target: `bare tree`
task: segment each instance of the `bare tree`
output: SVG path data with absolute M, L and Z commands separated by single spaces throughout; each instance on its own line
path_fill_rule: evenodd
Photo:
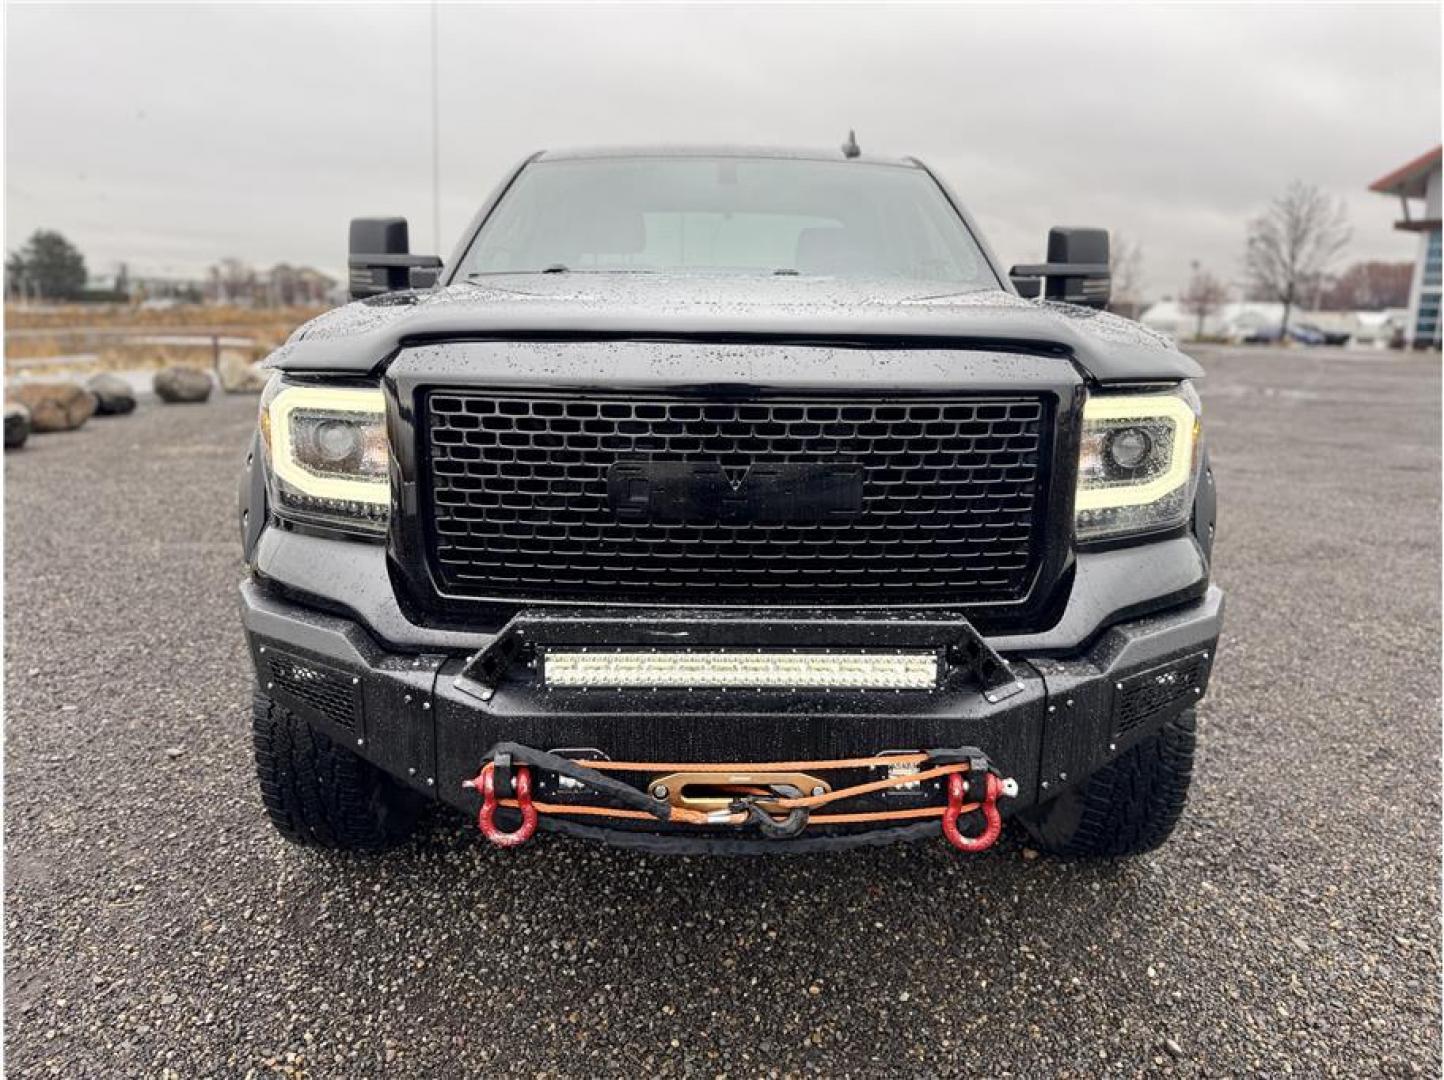
M 216 303 L 249 305 L 254 302 L 257 285 L 256 272 L 248 265 L 235 257 L 226 257 L 209 269 L 211 295 Z
M 1347 311 L 1352 310 L 1381 310 L 1393 307 L 1407 307 L 1414 269 L 1413 262 L 1368 261 L 1353 264 L 1337 277 L 1328 282 L 1323 291 L 1321 303 L 1323 310 Z
M 1137 318 L 1142 309 L 1143 271 L 1143 253 L 1140 245 L 1120 234 L 1114 237 L 1110 247 L 1110 260 L 1111 296 L 1108 309 L 1129 318 Z
M 1280 328 L 1281 341 L 1286 337 L 1290 312 L 1301 297 L 1308 283 L 1318 281 L 1347 243 L 1350 235 L 1343 204 L 1310 185 L 1294 180 L 1281 196 L 1274 199 L 1265 213 L 1250 224 L 1245 261 L 1250 281 L 1257 295 L 1282 302 L 1283 312 Z
M 1228 301 L 1228 290 L 1225 284 L 1194 261 L 1192 276 L 1181 298 L 1181 303 L 1185 311 L 1197 317 L 1195 340 L 1202 338 L 1206 318 L 1221 308 Z

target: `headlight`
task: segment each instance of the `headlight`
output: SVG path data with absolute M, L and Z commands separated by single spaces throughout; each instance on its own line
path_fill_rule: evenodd
M 1189 384 L 1184 383 L 1173 393 L 1090 397 L 1085 406 L 1076 503 L 1076 533 L 1079 541 L 1099 540 L 1134 533 L 1159 531 L 1179 526 L 1189 519 L 1197 476 L 1200 427 L 1198 398 Z
M 380 389 L 294 385 L 274 379 L 261 399 L 260 424 L 269 466 L 271 504 L 276 513 L 286 519 L 373 534 L 384 533 L 389 519 L 390 494 L 384 398 Z

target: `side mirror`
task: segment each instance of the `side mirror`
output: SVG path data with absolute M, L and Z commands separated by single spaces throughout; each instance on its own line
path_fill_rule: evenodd
M 1047 299 L 1102 309 L 1107 306 L 1111 296 L 1110 249 L 1108 231 L 1103 229 L 1054 227 L 1048 232 L 1047 263 L 1015 266 L 1010 271 L 1010 277 L 1021 295 L 1036 298 L 1041 283 L 1043 296 Z
M 437 256 L 416 256 L 409 254 L 408 224 L 405 218 L 389 218 L 357 218 L 350 221 L 348 249 L 349 291 L 351 299 L 355 300 L 408 288 L 424 288 L 435 284 L 443 261 Z

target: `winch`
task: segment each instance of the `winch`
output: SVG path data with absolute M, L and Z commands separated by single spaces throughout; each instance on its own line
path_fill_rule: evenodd
M 500 743 L 491 750 L 477 775 L 463 784 L 481 793 L 478 827 L 493 845 L 513 848 L 531 839 L 542 815 L 655 821 L 700 827 L 754 829 L 766 840 L 792 840 L 812 826 L 870 824 L 940 818 L 942 834 L 956 849 L 974 854 L 991 848 L 1002 832 L 998 800 L 1017 796 L 1017 782 L 1000 776 L 981 749 L 969 747 L 831 760 L 747 763 L 695 763 L 615 761 L 595 756 L 584 761 L 512 743 Z M 941 804 L 903 806 L 883 811 L 816 812 L 847 800 L 881 792 L 920 788 L 928 781 L 942 781 L 947 799 Z M 600 801 L 543 802 L 535 798 L 534 771 L 557 777 L 558 787 L 599 797 Z M 877 768 L 885 772 L 883 779 L 836 787 L 812 773 Z M 503 830 L 495 821 L 499 808 L 521 815 L 517 827 Z M 959 822 L 976 813 L 982 818 L 977 833 L 963 831 Z M 614 777 L 615 772 L 645 776 L 640 787 Z

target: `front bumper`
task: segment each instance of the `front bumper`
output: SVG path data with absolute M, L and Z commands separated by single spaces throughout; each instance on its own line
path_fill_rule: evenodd
M 1199 599 L 1110 627 L 1084 648 L 1066 656 L 1007 654 L 1016 683 L 1000 696 L 969 671 L 957 671 L 932 691 L 627 690 L 547 689 L 523 654 L 509 657 L 480 693 L 466 651 L 403 653 L 385 649 L 355 621 L 289 602 L 252 579 L 241 584 L 244 622 L 259 681 L 273 697 L 328 735 L 417 791 L 473 814 L 480 797 L 462 783 L 474 776 L 492 746 L 508 740 L 544 750 L 586 751 L 622 761 L 724 762 L 871 757 L 881 753 L 975 746 L 985 751 L 998 771 L 1018 781 L 1018 796 L 1003 805 L 1006 814 L 1043 802 L 1080 781 L 1202 697 L 1209 678 L 1222 618 L 1223 594 L 1213 586 Z M 886 650 L 917 643 L 915 620 L 874 621 L 865 613 L 851 623 L 863 647 Z M 585 639 L 619 645 L 657 645 L 645 622 L 630 611 Z M 768 644 L 817 645 L 816 628 L 788 613 L 767 630 Z M 937 790 L 862 796 L 854 810 L 886 810 L 938 800 Z M 670 832 L 698 833 L 694 826 L 641 822 L 620 825 L 604 838 L 623 841 Z M 833 826 L 830 831 L 868 843 L 914 835 L 917 827 Z M 543 775 L 540 792 L 554 801 L 565 796 Z M 880 778 L 859 774 L 850 783 Z

